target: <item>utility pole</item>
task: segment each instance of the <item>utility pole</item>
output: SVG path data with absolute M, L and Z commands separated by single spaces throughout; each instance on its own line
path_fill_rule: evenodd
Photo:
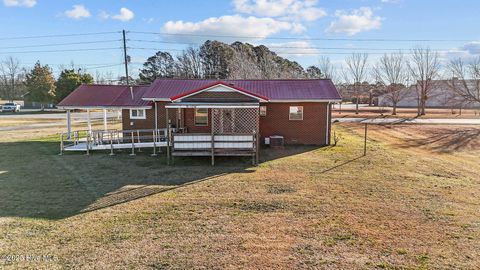
M 130 84 L 129 80 L 128 67 L 128 60 L 126 44 L 126 31 L 124 30 L 122 31 L 123 37 L 123 42 L 124 60 L 125 69 L 126 81 L 128 87 Z

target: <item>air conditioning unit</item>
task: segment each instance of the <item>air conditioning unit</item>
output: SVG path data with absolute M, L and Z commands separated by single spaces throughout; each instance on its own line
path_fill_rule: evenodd
M 270 136 L 270 147 L 275 148 L 283 148 L 284 146 L 284 137 L 279 135 L 273 135 L 275 136 Z

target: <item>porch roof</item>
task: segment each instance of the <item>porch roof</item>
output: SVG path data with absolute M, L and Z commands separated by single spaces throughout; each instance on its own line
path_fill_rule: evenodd
M 172 103 L 165 106 L 167 108 L 257 108 L 260 106 L 258 102 L 238 103 L 213 103 L 193 102 L 179 102 L 175 103 Z
M 143 108 L 147 109 L 152 107 L 151 102 L 143 100 L 142 98 L 149 86 L 130 86 L 132 87 L 121 85 L 92 85 L 82 84 L 58 104 L 57 107 L 65 109 L 86 109 L 90 108 L 95 109 L 111 109 L 134 108 Z

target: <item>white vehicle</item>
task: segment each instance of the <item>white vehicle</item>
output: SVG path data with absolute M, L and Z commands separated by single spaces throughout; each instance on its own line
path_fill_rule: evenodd
M 1 111 L 4 112 L 8 111 L 15 112 L 19 112 L 21 107 L 19 104 L 15 103 L 5 103 L 5 104 L 1 106 Z

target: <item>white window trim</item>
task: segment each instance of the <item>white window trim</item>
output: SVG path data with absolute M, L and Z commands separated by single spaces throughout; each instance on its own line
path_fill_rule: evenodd
M 205 127 L 209 125 L 209 110 L 210 109 L 206 108 L 207 112 L 207 116 L 206 120 L 207 118 L 206 124 L 197 124 L 196 120 L 197 116 L 197 109 L 206 109 L 204 108 L 194 108 L 194 126 L 198 126 L 203 127 L 201 126 Z
M 146 110 L 144 109 L 131 109 L 129 110 L 130 114 L 130 119 L 138 119 L 143 120 L 141 119 L 146 119 Z M 133 116 L 132 113 L 134 110 L 139 111 L 143 111 L 143 116 Z
M 259 106 L 259 115 L 262 116 L 267 116 L 267 106 L 263 105 L 261 106 Z M 261 110 L 264 109 L 264 114 L 262 114 Z
M 289 120 L 294 121 L 303 121 L 304 117 L 304 107 L 302 106 L 289 106 Z M 291 117 L 290 108 L 293 107 L 300 107 L 301 109 L 301 119 L 292 119 Z

